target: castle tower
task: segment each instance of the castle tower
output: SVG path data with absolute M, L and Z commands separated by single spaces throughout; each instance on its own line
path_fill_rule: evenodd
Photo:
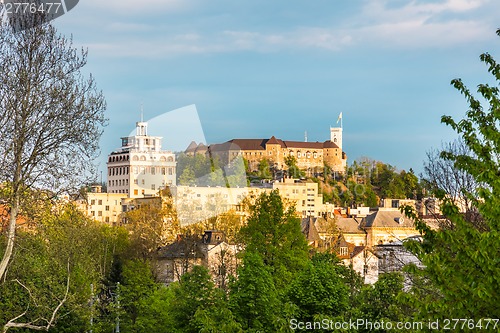
M 336 127 L 332 128 L 331 126 L 330 130 L 331 134 L 331 138 L 330 140 L 338 146 L 341 150 L 342 152 L 342 127 Z

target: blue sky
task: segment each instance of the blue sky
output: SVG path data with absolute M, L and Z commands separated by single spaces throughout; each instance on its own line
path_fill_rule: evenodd
M 500 26 L 500 0 L 432 0 L 422 1 L 274 0 L 270 1 L 190 0 L 83 0 L 70 12 L 54 21 L 60 32 L 73 35 L 74 44 L 88 48 L 89 60 L 85 70 L 92 73 L 107 99 L 109 124 L 102 138 L 101 168 L 105 168 L 105 156 L 120 145 L 120 139 L 133 129 L 143 103 L 145 120 L 187 105 L 195 104 L 208 143 L 221 142 L 234 138 L 267 138 L 273 135 L 286 140 L 303 140 L 305 130 L 310 141 L 329 140 L 329 125 L 335 125 L 339 113 L 343 111 L 344 147 L 350 162 L 364 155 L 394 165 L 400 169 L 412 168 L 420 173 L 426 151 L 454 138 L 454 133 L 439 122 L 442 114 L 463 117 L 467 107 L 463 97 L 448 84 L 453 78 L 460 77 L 471 87 L 490 79 L 478 55 L 487 51 L 500 59 L 500 38 L 494 34 Z M 164 141 L 164 148 L 172 148 Z M 149 132 L 153 135 L 169 135 Z

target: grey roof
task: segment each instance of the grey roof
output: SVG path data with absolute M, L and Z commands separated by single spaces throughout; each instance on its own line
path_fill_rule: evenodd
M 194 152 L 198 145 L 197 145 L 195 141 L 192 141 L 186 149 L 185 151 L 186 153 L 190 152 Z
M 321 239 L 314 223 L 316 219 L 311 216 L 306 218 L 302 219 L 301 224 L 301 229 L 306 238 L 309 242 L 316 241 L 320 241 Z
M 201 246 L 200 238 L 191 236 L 185 236 L 187 237 L 182 237 L 174 242 L 158 249 L 157 254 L 158 258 L 166 259 L 187 258 L 205 258 L 205 254 Z
M 399 228 L 403 227 L 410 228 L 414 228 L 414 222 L 410 219 L 403 215 L 400 211 L 394 210 L 381 210 L 369 215 L 363 219 L 362 225 L 365 227 L 370 227 Z M 402 223 L 397 221 L 401 221 L 402 218 Z
M 323 233 L 327 232 L 328 221 L 324 218 L 323 217 L 319 217 L 315 219 L 315 226 L 318 231 Z M 328 218 L 328 220 L 331 220 L 331 219 Z
M 359 233 L 364 234 L 364 231 L 359 228 L 359 225 L 361 221 L 361 219 L 355 220 L 357 219 L 351 218 L 338 217 L 336 221 L 337 226 L 342 233 Z

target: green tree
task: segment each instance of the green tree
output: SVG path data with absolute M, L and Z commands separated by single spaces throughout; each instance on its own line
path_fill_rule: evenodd
M 380 275 L 378 281 L 373 285 L 368 285 L 363 288 L 359 296 L 360 300 L 359 315 L 363 317 L 364 319 L 373 323 L 378 322 L 393 322 L 404 321 L 404 317 L 402 316 L 401 303 L 399 300 L 400 294 L 403 293 L 403 275 L 395 272 L 393 273 L 387 273 Z M 371 332 L 371 329 L 362 329 L 361 332 Z
M 291 284 L 288 294 L 289 299 L 298 307 L 298 318 L 303 321 L 312 321 L 315 316 L 327 316 L 334 317 L 342 315 L 349 308 L 349 288 L 342 277 L 336 269 L 335 265 L 340 262 L 328 260 L 322 255 L 316 255 L 308 264 L 305 269 L 300 272 Z
M 171 298 L 165 311 L 170 317 L 171 332 L 200 332 L 205 326 L 205 331 L 210 332 L 209 327 L 226 325 L 228 332 L 239 332 L 238 326 L 232 319 L 232 315 L 227 306 L 224 293 L 220 289 L 216 288 L 206 268 L 201 266 L 194 266 L 192 270 L 182 276 L 180 281 L 170 286 L 173 297 Z M 210 314 L 214 315 L 211 319 L 207 318 Z
M 273 332 L 277 331 L 277 325 L 279 316 L 280 304 L 278 293 L 275 287 L 274 280 L 270 268 L 266 266 L 261 255 L 255 252 L 246 251 L 243 258 L 243 264 L 238 269 L 238 278 L 230 285 L 230 306 L 238 321 L 247 332 Z
M 258 167 L 259 173 L 258 177 L 259 176 L 262 179 L 273 179 L 272 174 L 269 162 L 267 159 L 262 159 L 259 163 Z
M 417 228 L 425 235 L 423 243 L 412 242 L 408 245 L 419 257 L 425 266 L 424 274 L 440 293 L 433 306 L 442 317 L 455 318 L 498 318 L 500 314 L 498 303 L 498 291 L 500 287 L 500 270 L 498 250 L 500 246 L 500 195 L 499 159 L 500 153 L 500 102 L 498 86 L 500 79 L 500 66 L 487 52 L 480 56 L 497 85 L 479 84 L 477 90 L 479 97 L 475 96 L 460 79 L 453 80 L 452 85 L 466 97 L 469 107 L 464 119 L 456 122 L 451 116 L 442 116 L 442 122 L 451 127 L 459 134 L 466 145 L 470 148 L 471 154 L 462 154 L 444 150 L 441 154 L 443 158 L 454 162 L 454 167 L 471 175 L 478 185 L 474 192 L 465 193 L 481 215 L 487 227 L 485 231 L 478 230 L 454 204 L 452 199 L 443 193 L 438 193 L 444 201 L 441 209 L 446 218 L 451 221 L 452 229 L 433 231 L 417 218 Z M 408 207 L 406 213 L 416 218 Z M 420 308 L 420 314 L 425 316 L 425 308 Z M 481 104 L 482 99 L 488 106 Z M 496 33 L 500 35 L 500 28 Z
M 297 160 L 295 156 L 288 155 L 290 156 L 285 157 L 285 165 L 286 163 L 288 170 L 287 168 L 288 177 L 295 178 L 300 178 L 305 176 L 305 172 L 301 170 L 300 169 L 297 164 Z
M 172 207 L 163 203 L 170 201 L 170 197 L 166 196 L 164 197 L 159 197 L 154 201 L 141 205 L 135 209 L 126 213 L 127 224 L 124 226 L 129 232 L 130 245 L 129 249 L 129 256 L 135 258 L 139 258 L 143 260 L 152 259 L 156 250 L 161 246 L 166 245 L 168 242 L 173 241 L 180 231 L 180 227 Z
M 306 265 L 308 257 L 308 247 L 304 236 L 301 232 L 300 219 L 296 217 L 294 209 L 291 207 L 286 208 L 280 196 L 278 191 L 273 191 L 268 194 L 264 193 L 259 196 L 254 204 L 250 209 L 250 215 L 247 221 L 247 225 L 241 228 L 240 233 L 241 242 L 246 245 L 246 251 L 258 253 L 262 258 L 265 264 L 269 269 L 275 279 L 277 288 L 281 290 L 288 285 L 295 273 L 299 271 Z
M 190 166 L 187 166 L 182 172 L 179 179 L 179 185 L 187 186 L 191 186 L 195 185 L 196 181 L 194 172 Z
M 121 274 L 121 281 L 116 292 L 119 300 L 120 300 L 120 308 L 118 314 L 120 315 L 121 325 L 126 330 L 132 331 L 136 325 L 136 321 L 143 312 L 144 304 L 144 300 L 150 297 L 158 287 L 154 280 L 153 276 L 151 272 L 151 268 L 147 262 L 136 260 L 126 260 L 123 266 Z

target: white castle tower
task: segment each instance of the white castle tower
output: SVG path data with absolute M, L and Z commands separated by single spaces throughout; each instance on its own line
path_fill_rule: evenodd
M 342 123 L 342 111 L 339 115 L 337 122 L 337 124 L 340 120 L 340 127 L 332 127 L 330 128 L 331 138 L 330 140 L 338 146 L 341 150 L 342 152 L 342 130 L 343 132 Z
M 175 185 L 176 181 L 176 168 L 175 155 L 170 151 L 161 150 L 162 138 L 155 136 L 149 136 L 147 132 L 147 122 L 141 121 L 136 123 L 136 135 L 128 137 L 122 137 L 122 146 L 118 150 L 111 153 L 108 157 L 108 193 L 123 193 L 132 198 L 156 195 L 159 190 L 168 186 Z

